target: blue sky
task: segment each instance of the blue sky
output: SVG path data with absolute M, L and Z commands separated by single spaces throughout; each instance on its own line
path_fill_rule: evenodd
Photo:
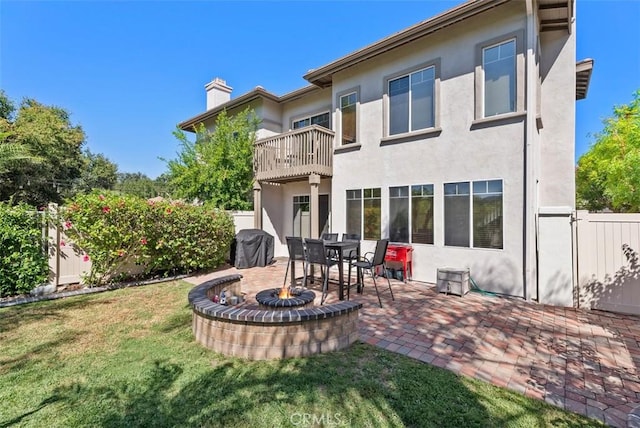
M 1 0 L 0 5 L 0 87 L 17 103 L 25 96 L 65 108 L 71 113 L 72 122 L 82 126 L 87 136 L 87 146 L 92 152 L 104 154 L 119 166 L 121 172 L 142 172 L 153 178 L 165 171 L 167 166 L 157 157 L 174 158 L 179 147 L 172 133 L 176 124 L 205 110 L 205 84 L 217 76 L 225 78 L 237 97 L 258 85 L 279 95 L 307 85 L 302 76 L 306 72 L 454 6 L 462 1 L 359 1 L 339 2 L 281 1 L 277 2 L 239 1 L 232 2 L 114 1 L 23 1 Z M 640 0 L 577 0 L 577 59 L 594 58 L 595 66 L 587 99 L 577 102 L 576 158 L 589 148 L 594 134 L 602 129 L 602 118 L 611 115 L 613 105 L 631 102 L 633 92 L 640 87 L 640 38 L 637 33 L 640 20 Z

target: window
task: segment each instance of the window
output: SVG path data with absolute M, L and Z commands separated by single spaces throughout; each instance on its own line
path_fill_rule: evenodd
M 389 213 L 390 225 L 389 232 L 390 240 L 394 242 L 409 242 L 409 190 L 408 186 L 404 186 L 400 187 L 389 187 Z
M 329 112 L 321 114 L 300 119 L 293 122 L 293 129 L 297 129 L 312 125 L 318 125 L 330 129 L 329 116 L 330 118 Z
M 484 117 L 488 117 L 500 114 L 512 112 L 516 112 L 516 41 L 514 39 L 503 43 L 488 47 L 483 49 L 482 56 L 482 65 L 484 73 Z
M 364 231 L 363 235 L 363 239 L 374 240 L 380 239 L 381 235 L 381 189 L 379 188 L 363 189 L 363 200 L 364 222 L 363 227 Z
M 434 204 L 433 197 L 433 185 L 415 185 L 411 187 L 411 239 L 412 243 L 429 244 L 434 244 L 434 215 L 433 208 Z
M 341 126 L 342 144 L 356 143 L 356 122 L 357 118 L 356 115 L 357 93 L 353 92 L 340 97 Z
M 474 248 L 484 248 L 503 249 L 503 185 L 502 180 L 489 180 L 472 182 L 448 183 L 444 185 L 445 201 L 445 245 L 452 246 L 469 247 L 472 241 Z M 470 192 L 472 183 L 472 197 Z
M 389 135 L 401 134 L 435 126 L 435 102 L 434 98 L 435 88 L 435 65 L 388 81 L 389 109 Z
M 462 182 L 460 183 L 450 183 L 444 184 L 445 245 L 450 246 L 469 247 L 469 219 L 470 213 L 469 182 Z
M 308 238 L 310 237 L 310 198 L 307 194 L 302 196 L 293 196 L 293 236 Z
M 473 183 L 473 246 L 480 248 L 490 248 L 503 249 L 503 223 L 502 180 L 493 180 L 491 181 L 478 181 Z
M 362 235 L 362 192 L 359 188 L 358 190 L 347 190 L 346 193 L 346 233 L 351 234 L 355 234 Z

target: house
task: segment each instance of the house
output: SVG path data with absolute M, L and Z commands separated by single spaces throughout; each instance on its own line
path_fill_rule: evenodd
M 225 109 L 231 114 L 251 106 L 262 120 L 255 148 L 254 224 L 276 236 L 275 256 L 286 256 L 285 236 L 293 235 L 317 237 L 324 231 L 361 234 L 365 252 L 381 237 L 413 246 L 413 279 L 434 283 L 438 267 L 468 267 L 475 282 L 484 290 L 560 305 L 573 306 L 572 214 L 574 210 L 575 101 L 586 96 L 593 60 L 576 62 L 575 1 L 569 0 L 471 0 L 318 68 L 303 75 L 310 85 L 279 97 L 260 87 L 233 99 L 225 80 L 216 79 L 206 85 L 208 110 L 178 125 L 189 132 L 200 122 L 211 129 L 218 113 Z

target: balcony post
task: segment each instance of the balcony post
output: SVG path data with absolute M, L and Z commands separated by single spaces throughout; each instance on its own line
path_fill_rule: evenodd
M 309 175 L 310 193 L 310 211 L 311 233 L 311 238 L 315 239 L 319 239 L 319 186 L 321 179 L 320 175 L 313 173 Z
M 262 229 L 262 214 L 261 191 L 261 184 L 256 180 L 253 185 L 253 193 L 254 199 L 253 197 L 254 209 L 254 229 Z

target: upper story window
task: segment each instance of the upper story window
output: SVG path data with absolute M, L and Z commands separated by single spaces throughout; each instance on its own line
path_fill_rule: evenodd
M 475 44 L 475 70 L 474 74 L 475 90 L 475 96 L 474 117 L 476 121 L 499 124 L 504 114 L 508 117 L 522 115 L 525 111 L 525 69 L 524 46 L 524 30 L 520 30 Z
M 330 116 L 329 112 L 325 112 L 317 115 L 307 117 L 293 121 L 293 129 L 297 129 L 312 125 L 318 125 L 330 129 Z
M 513 39 L 505 42 L 484 48 L 482 52 L 482 66 L 484 73 L 484 117 L 487 117 L 516 111 L 516 40 Z
M 394 135 L 435 127 L 435 66 L 431 66 L 388 81 L 389 111 L 389 135 Z
M 357 105 L 358 97 L 356 92 L 352 92 L 340 97 L 341 127 L 342 144 L 356 143 Z

